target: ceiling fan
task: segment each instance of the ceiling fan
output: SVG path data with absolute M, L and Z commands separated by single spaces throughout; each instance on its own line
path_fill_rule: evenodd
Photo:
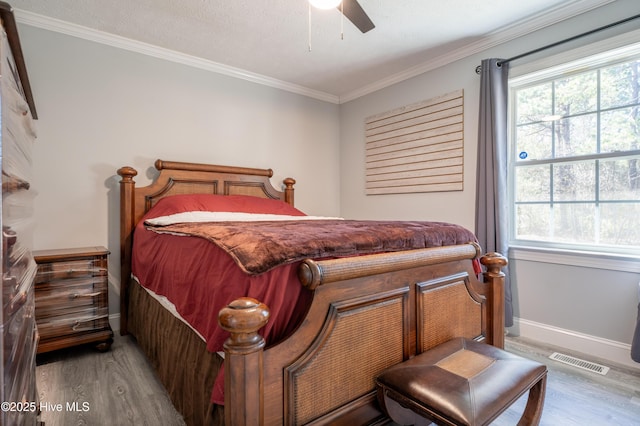
M 343 13 L 345 17 L 351 21 L 362 33 L 365 33 L 376 27 L 375 26 L 357 0 L 308 0 L 315 7 L 322 9 L 330 9 L 335 7 Z

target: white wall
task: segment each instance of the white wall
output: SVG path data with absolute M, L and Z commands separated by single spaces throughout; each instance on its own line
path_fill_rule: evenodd
M 640 13 L 640 3 L 634 0 L 619 0 L 578 18 L 537 32 L 429 72 L 347 103 L 341 106 L 341 211 L 343 216 L 353 218 L 444 220 L 474 228 L 476 153 L 480 77 L 474 73 L 482 59 L 492 57 L 507 58 Z M 638 368 L 630 359 L 629 350 L 637 315 L 639 267 L 628 267 L 618 270 L 605 262 L 589 262 L 579 257 L 564 256 L 564 264 L 544 259 L 531 261 L 522 253 L 518 260 L 510 259 L 513 284 L 516 325 L 509 331 Z M 441 95 L 457 89 L 464 89 L 464 190 L 456 192 L 369 196 L 364 192 L 364 122 L 366 117 Z M 637 22 L 614 29 L 529 57 L 528 61 L 637 28 Z
M 22 25 L 19 30 L 37 108 L 39 137 L 34 148 L 32 189 L 36 191 L 34 249 L 103 245 L 110 249 L 110 295 L 111 315 L 120 311 L 117 290 L 119 283 L 119 195 L 117 169 L 125 164 L 138 169 L 137 184 L 148 184 L 153 173 L 149 169 L 158 157 L 165 160 L 210 163 L 274 169 L 272 183 L 279 188 L 283 178 L 292 177 L 297 180 L 296 206 L 313 215 L 339 215 L 339 109 L 336 105 L 214 73 L 28 26 Z

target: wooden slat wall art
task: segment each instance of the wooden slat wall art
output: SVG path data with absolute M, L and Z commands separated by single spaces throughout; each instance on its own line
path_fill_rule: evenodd
M 463 90 L 458 90 L 432 99 L 366 118 L 365 123 L 366 163 L 366 195 L 450 191 L 463 191 L 463 104 Z

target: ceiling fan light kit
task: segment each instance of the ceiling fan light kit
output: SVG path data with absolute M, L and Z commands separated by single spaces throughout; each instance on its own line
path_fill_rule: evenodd
M 357 0 L 308 0 L 310 5 L 316 8 L 326 10 L 336 8 L 359 29 L 363 33 L 365 33 L 376 27 L 375 26 L 367 14 Z
M 309 0 L 309 3 L 316 8 L 326 10 L 335 8 L 339 6 L 342 1 L 343 0 Z
M 311 6 L 319 9 L 326 10 L 337 8 L 341 13 L 343 18 L 346 17 L 363 33 L 367 32 L 376 27 L 371 20 L 359 4 L 357 0 L 309 0 L 308 27 L 308 49 L 311 53 Z M 341 21 L 341 39 L 344 39 L 344 33 Z

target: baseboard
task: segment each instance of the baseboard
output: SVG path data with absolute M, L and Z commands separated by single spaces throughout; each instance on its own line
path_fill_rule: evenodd
M 639 371 L 640 371 L 640 364 L 633 361 L 630 356 L 631 349 L 631 345 L 598 337 L 580 333 L 570 330 L 563 329 L 519 318 L 514 318 L 514 326 L 509 329 L 514 335 L 518 335 L 522 337 L 583 354 L 587 354 L 592 357 Z
M 118 314 L 113 314 L 109 315 L 109 322 L 112 329 L 114 333 L 119 333 L 120 329 L 120 313 L 116 313 Z

